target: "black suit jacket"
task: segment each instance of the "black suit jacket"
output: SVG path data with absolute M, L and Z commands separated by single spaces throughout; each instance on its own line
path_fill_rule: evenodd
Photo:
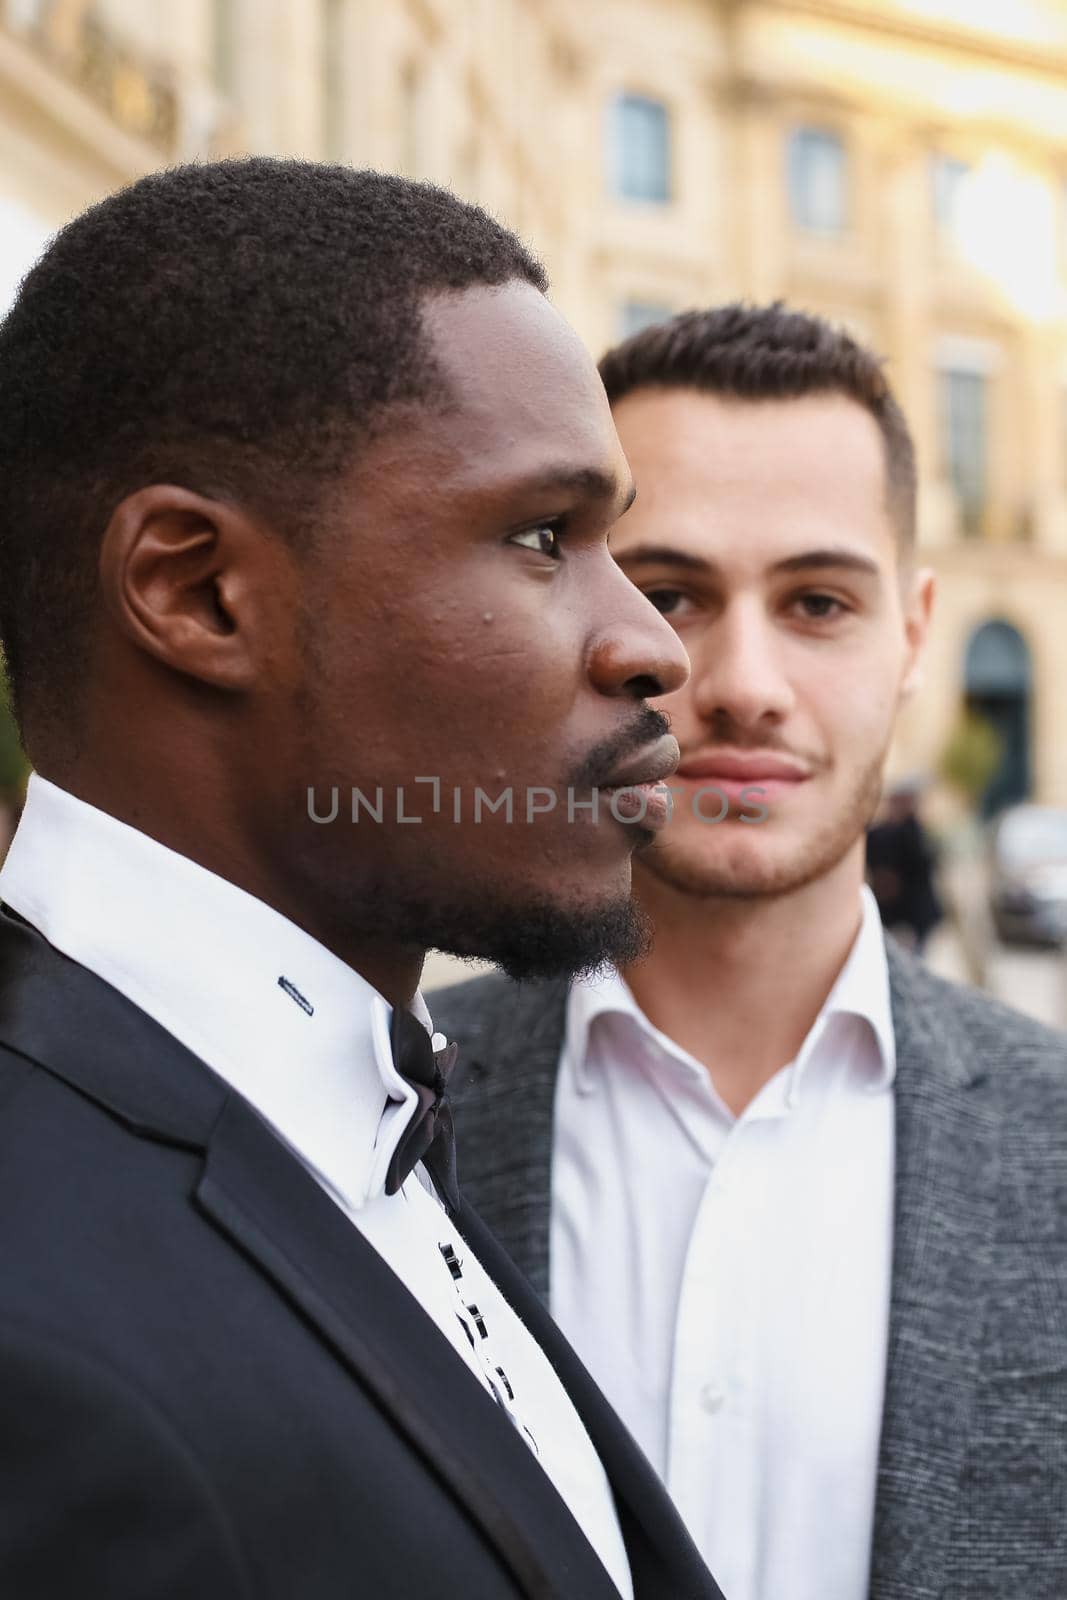
M 56 1600 L 77 1594 L 109 1600 L 289 1600 L 557 1597 L 610 1600 L 617 1592 L 574 1519 L 518 1434 L 392 1271 L 242 1099 L 172 1037 L 103 981 L 59 954 L 29 926 L 0 915 L 0 1593 L 11 1600 Z M 461 1208 L 456 1224 L 551 1359 L 601 1455 L 612 1485 L 640 1599 L 719 1596 L 653 1473 L 526 1283 L 469 1208 Z

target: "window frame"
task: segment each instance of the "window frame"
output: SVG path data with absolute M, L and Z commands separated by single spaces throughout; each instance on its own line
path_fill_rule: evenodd
M 671 205 L 675 198 L 674 157 L 674 136 L 672 110 L 667 100 L 643 91 L 625 89 L 614 92 L 608 103 L 607 153 L 609 189 L 613 199 L 629 204 L 660 208 Z M 636 164 L 630 159 L 634 146 L 628 147 L 627 122 L 630 118 L 632 127 L 638 126 L 637 113 L 648 114 L 657 113 L 647 121 L 649 129 L 658 120 L 660 149 L 649 155 L 654 140 L 648 141 Z M 650 171 L 654 164 L 659 169 L 651 182 L 640 181 L 643 176 L 638 170 L 636 182 L 633 172 L 643 164 Z
M 806 235 L 827 239 L 839 239 L 849 232 L 852 219 L 851 158 L 848 140 L 844 132 L 831 124 L 811 121 L 794 121 L 787 129 L 785 142 L 786 198 L 789 220 L 794 229 Z M 835 219 L 829 223 L 816 216 L 818 205 L 812 205 L 810 198 L 810 178 L 802 170 L 801 153 L 806 145 L 810 149 L 821 145 L 826 149 L 832 148 L 839 157 L 839 194 Z
M 959 513 L 959 524 L 963 537 L 969 540 L 981 538 L 985 532 L 990 508 L 990 447 L 992 403 L 991 372 L 977 365 L 942 363 L 937 366 L 939 443 L 941 466 L 954 494 Z M 957 433 L 954 429 L 954 419 L 969 428 L 974 418 L 961 417 L 959 403 L 965 385 L 980 399 L 973 413 L 979 420 L 979 458 L 976 472 L 962 459 L 968 452 L 956 450 Z M 978 483 L 978 495 L 971 495 L 968 476 Z M 954 390 L 957 402 L 954 414 L 953 401 Z

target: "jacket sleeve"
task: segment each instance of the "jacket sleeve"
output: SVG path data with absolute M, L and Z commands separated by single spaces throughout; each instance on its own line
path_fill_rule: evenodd
M 105 1595 L 112 1600 L 251 1600 L 252 1588 L 239 1549 L 209 1481 L 169 1420 L 101 1360 L 29 1325 L 0 1327 L 0 1594 L 21 1600 L 52 1600 L 65 1595 Z

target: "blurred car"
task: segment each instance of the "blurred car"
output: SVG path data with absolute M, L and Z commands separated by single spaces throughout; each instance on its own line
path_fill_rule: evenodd
M 1057 945 L 1067 943 L 1067 809 L 1022 803 L 1004 812 L 994 826 L 991 842 L 990 906 L 997 935 L 1006 942 Z

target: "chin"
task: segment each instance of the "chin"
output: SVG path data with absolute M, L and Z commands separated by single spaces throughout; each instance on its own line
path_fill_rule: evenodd
M 563 901 L 552 895 L 529 892 L 465 907 L 462 915 L 438 916 L 426 945 L 462 957 L 474 957 L 492 962 L 518 982 L 592 974 L 610 965 L 624 966 L 646 954 L 650 940 L 650 927 L 632 897 L 628 871 L 623 889 L 594 896 L 573 897 Z
M 712 898 L 761 899 L 791 893 L 821 875 L 833 864 L 812 848 L 776 840 L 774 848 L 766 839 L 722 838 L 720 846 L 710 851 L 705 843 L 690 850 L 677 846 L 660 846 L 643 854 L 642 868 L 668 886 L 684 894 Z
M 603 851 L 595 848 L 572 850 L 567 855 L 551 858 L 551 866 L 542 883 L 540 867 L 538 881 L 525 886 L 528 892 L 544 901 L 553 901 L 564 914 L 570 909 L 583 914 L 602 908 L 609 908 L 629 900 L 632 894 L 633 864 L 636 849 L 642 848 L 634 840 L 626 839 L 623 848 L 606 860 Z

